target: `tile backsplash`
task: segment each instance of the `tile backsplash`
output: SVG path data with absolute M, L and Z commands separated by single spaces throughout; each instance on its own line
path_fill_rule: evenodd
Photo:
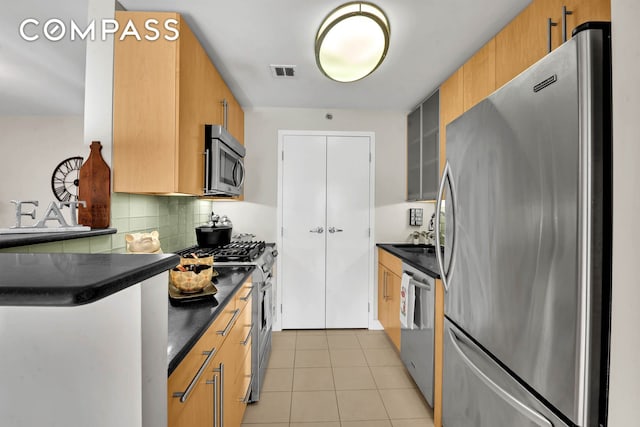
M 125 234 L 135 232 L 149 232 L 158 229 L 162 251 L 171 252 L 196 244 L 195 227 L 208 221 L 213 202 L 192 197 L 140 195 L 123 193 L 112 193 L 111 200 L 111 222 L 110 227 L 118 229 L 116 234 L 69 240 L 4 249 L 2 252 L 29 252 L 33 253 L 42 252 L 89 253 L 125 253 Z

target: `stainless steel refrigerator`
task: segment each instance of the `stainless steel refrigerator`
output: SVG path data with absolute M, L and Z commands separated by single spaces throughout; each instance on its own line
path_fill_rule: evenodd
M 447 162 L 441 181 L 438 208 L 446 197 L 446 248 L 440 262 L 445 290 L 445 308 L 443 394 L 443 425 L 449 427 L 606 426 L 609 347 L 611 236 L 611 128 L 610 25 L 605 23 L 589 23 L 575 29 L 574 37 L 447 126 Z

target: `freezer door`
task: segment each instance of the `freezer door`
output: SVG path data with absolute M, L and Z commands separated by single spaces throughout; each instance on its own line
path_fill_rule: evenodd
M 597 116 L 589 117 L 589 111 L 602 103 L 598 87 L 589 85 L 598 71 L 597 64 L 587 71 L 577 65 L 594 62 L 599 42 L 597 38 L 584 40 L 586 32 L 566 43 L 447 127 L 447 153 L 452 195 L 447 197 L 446 244 L 453 243 L 455 253 L 445 298 L 445 313 L 451 319 L 553 406 L 578 425 L 587 425 L 587 393 L 597 394 L 599 351 L 588 340 L 598 336 L 600 320 L 597 273 L 597 259 L 588 258 L 593 249 L 590 220 L 597 217 L 600 196 L 592 183 L 599 171 L 591 166 L 599 160 L 590 158 L 598 141 Z
M 445 320 L 444 353 L 445 362 L 443 377 L 443 426 L 450 427 L 555 427 L 568 426 L 522 387 L 449 321 Z

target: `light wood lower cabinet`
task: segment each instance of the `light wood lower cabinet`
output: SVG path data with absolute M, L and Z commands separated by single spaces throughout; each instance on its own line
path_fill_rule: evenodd
M 249 279 L 234 295 L 215 321 L 198 341 L 170 376 L 168 382 L 168 427 L 210 427 L 214 425 L 229 427 L 240 427 L 246 406 L 246 399 L 251 383 L 251 341 L 252 321 L 251 282 Z
M 400 288 L 402 273 L 402 261 L 398 258 L 379 248 L 378 253 L 378 318 L 385 331 L 399 352 L 400 350 Z

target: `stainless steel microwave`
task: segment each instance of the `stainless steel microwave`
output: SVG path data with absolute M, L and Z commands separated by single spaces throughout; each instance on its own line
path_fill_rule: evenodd
M 204 195 L 209 196 L 236 196 L 241 194 L 245 176 L 244 161 L 245 152 L 245 147 L 241 144 L 221 125 L 213 125 L 207 124 L 205 127 L 205 149 L 204 154 L 205 158 L 204 191 Z

